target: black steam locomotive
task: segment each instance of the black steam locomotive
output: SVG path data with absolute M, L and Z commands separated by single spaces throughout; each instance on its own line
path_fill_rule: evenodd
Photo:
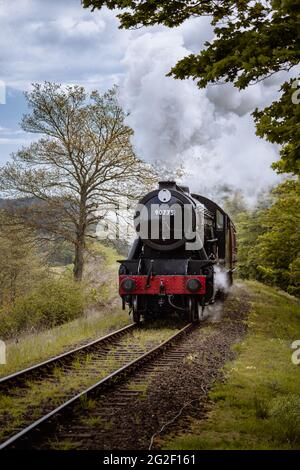
M 234 225 L 227 214 L 214 202 L 202 196 L 190 193 L 187 187 L 178 186 L 175 182 L 161 182 L 158 189 L 146 194 L 137 207 L 134 218 L 137 235 L 127 259 L 120 261 L 119 278 L 119 292 L 122 299 L 124 310 L 127 303 L 133 314 L 133 320 L 138 323 L 141 317 L 164 315 L 174 311 L 183 313 L 192 323 L 202 318 L 205 306 L 214 302 L 217 297 L 222 295 L 222 289 L 216 286 L 216 272 L 221 272 L 230 285 L 236 261 L 236 234 Z

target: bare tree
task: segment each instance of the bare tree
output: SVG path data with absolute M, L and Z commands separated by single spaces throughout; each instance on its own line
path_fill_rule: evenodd
M 25 94 L 32 113 L 24 116 L 21 125 L 24 130 L 38 135 L 39 139 L 27 147 L 12 155 L 13 161 L 5 165 L 0 172 L 0 187 L 14 197 L 33 197 L 32 204 L 23 205 L 21 212 L 28 225 L 38 229 L 46 237 L 68 240 L 74 244 L 74 275 L 77 280 L 82 279 L 86 238 L 91 235 L 89 229 L 103 217 L 103 211 L 108 205 L 115 202 L 119 196 L 126 196 L 130 199 L 136 199 L 154 180 L 154 173 L 151 167 L 138 159 L 133 150 L 130 140 L 133 132 L 125 123 L 125 115 L 117 100 L 117 92 L 116 87 L 102 95 L 95 91 L 88 95 L 83 87 L 75 86 L 62 87 L 62 85 L 46 82 L 42 84 L 33 84 L 33 90 Z M 101 208 L 102 215 L 98 215 Z

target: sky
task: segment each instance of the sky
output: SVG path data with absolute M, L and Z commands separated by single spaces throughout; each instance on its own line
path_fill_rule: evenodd
M 192 80 L 178 81 L 165 75 L 180 58 L 192 52 L 198 53 L 204 46 L 205 41 L 213 39 L 213 33 L 208 18 L 192 18 L 176 29 L 168 29 L 162 26 L 140 29 L 136 31 L 119 30 L 116 12 L 105 10 L 91 12 L 83 8 L 78 0 L 0 0 L 0 102 L 5 89 L 6 103 L 0 105 L 0 165 L 7 163 L 11 153 L 30 143 L 34 137 L 22 131 L 19 124 L 22 116 L 26 111 L 26 102 L 23 95 L 24 90 L 29 90 L 32 82 L 53 81 L 64 84 L 81 84 L 90 90 L 97 89 L 103 92 L 115 84 L 119 85 L 121 103 L 129 114 L 127 122 L 134 130 L 133 144 L 138 156 L 151 163 L 163 162 L 167 171 L 182 165 L 187 169 L 182 182 L 189 184 L 193 190 L 204 194 L 223 184 L 228 185 L 234 189 L 242 188 L 247 198 L 252 199 L 260 192 L 279 182 L 279 177 L 269 166 L 278 159 L 278 147 L 256 137 L 251 113 L 256 107 L 261 108 L 275 100 L 284 77 L 280 73 L 242 92 L 237 91 L 232 85 L 218 85 L 199 90 Z

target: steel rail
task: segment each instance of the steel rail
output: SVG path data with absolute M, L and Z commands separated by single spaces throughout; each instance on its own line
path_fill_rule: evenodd
M 4 388 L 13 387 L 17 382 L 25 380 L 32 376 L 42 372 L 43 373 L 54 367 L 61 362 L 72 361 L 76 355 L 82 352 L 87 352 L 92 349 L 106 344 L 137 328 L 137 324 L 133 323 L 106 335 L 91 342 L 73 349 L 27 368 L 6 376 L 0 378 L 0 391 Z
M 156 357 L 173 344 L 173 342 L 179 339 L 194 329 L 195 325 L 190 323 L 159 345 L 115 371 L 88 388 L 67 401 L 8 439 L 1 444 L 0 445 L 0 450 L 11 448 L 23 448 L 18 446 L 24 438 L 27 438 L 27 444 L 29 439 L 37 436 L 39 438 L 45 434 L 47 434 L 48 427 L 56 426 L 57 420 L 54 424 L 54 417 L 58 420 L 63 418 L 65 414 L 71 413 L 75 406 L 80 403 L 82 397 L 90 397 L 106 390 L 115 385 L 127 376 L 131 374 L 139 367 L 143 364 Z

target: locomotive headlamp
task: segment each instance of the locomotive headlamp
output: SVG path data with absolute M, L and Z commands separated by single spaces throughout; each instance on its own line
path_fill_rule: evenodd
M 188 290 L 192 292 L 197 292 L 201 287 L 201 282 L 197 279 L 189 279 L 186 285 Z
M 124 291 L 129 292 L 134 291 L 136 287 L 136 283 L 133 279 L 127 278 L 123 280 L 121 285 L 124 290 Z
M 166 203 L 170 201 L 172 196 L 171 192 L 167 189 L 163 189 L 159 191 L 158 196 L 159 201 L 162 202 Z

